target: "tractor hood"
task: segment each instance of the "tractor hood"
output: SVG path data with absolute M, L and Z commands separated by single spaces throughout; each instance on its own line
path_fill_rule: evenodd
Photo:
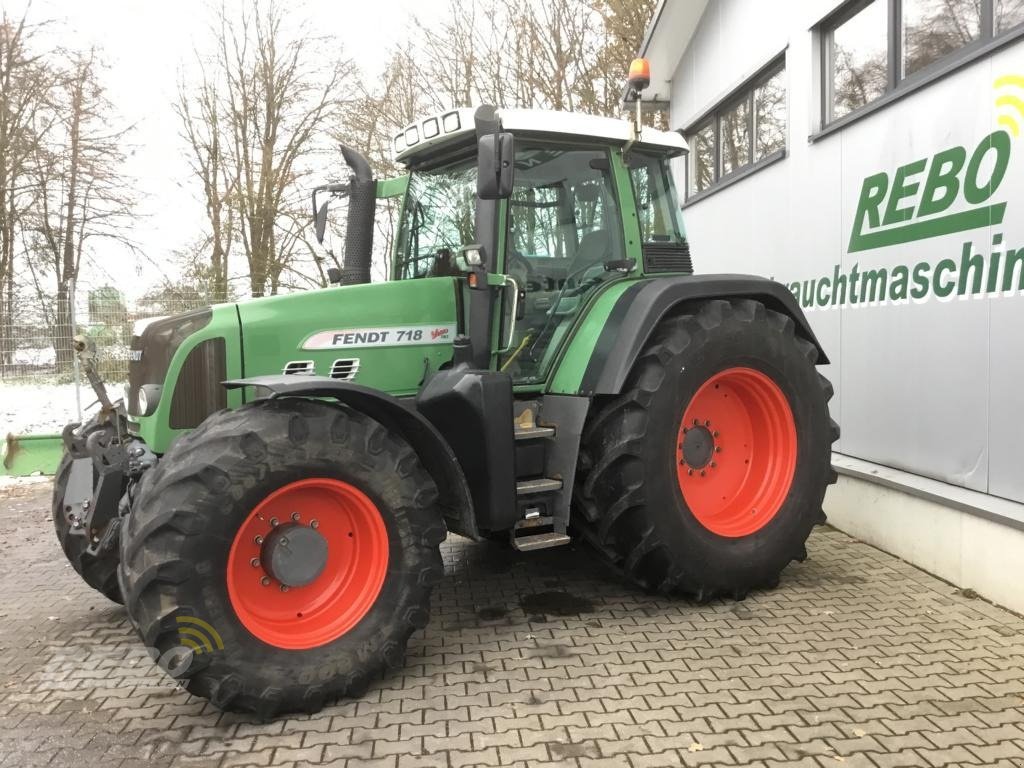
M 329 376 L 362 384 L 399 396 L 415 394 L 428 371 L 435 371 L 451 359 L 451 344 L 459 329 L 456 279 L 449 277 L 344 286 L 264 298 L 237 304 L 241 330 L 244 376 L 276 374 Z

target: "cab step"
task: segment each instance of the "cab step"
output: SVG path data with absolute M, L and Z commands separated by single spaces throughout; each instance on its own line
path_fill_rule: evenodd
M 548 532 L 531 535 L 513 537 L 513 545 L 516 550 L 524 552 L 560 546 L 570 543 L 572 539 L 567 534 L 555 532 Z
M 552 438 L 555 434 L 555 429 L 551 427 L 534 426 L 526 427 L 517 426 L 514 433 L 516 441 L 546 438 Z
M 535 479 L 521 480 L 516 482 L 516 490 L 517 496 L 521 496 L 551 492 L 561 490 L 563 481 L 550 478 L 537 478 Z

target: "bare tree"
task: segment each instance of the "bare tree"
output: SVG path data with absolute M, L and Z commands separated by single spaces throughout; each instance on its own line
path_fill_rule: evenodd
M 40 303 L 46 303 L 49 293 L 43 288 L 48 274 L 56 290 L 55 304 L 49 317 L 58 366 L 66 368 L 72 360 L 72 284 L 77 278 L 90 241 L 104 239 L 132 249 L 136 248 L 127 233 L 131 223 L 133 201 L 130 188 L 120 172 L 126 130 L 111 130 L 109 126 L 111 107 L 99 82 L 95 51 L 82 54 L 74 54 L 65 69 L 58 76 L 51 107 L 60 118 L 46 143 L 37 144 L 34 164 L 38 201 L 34 213 L 33 236 L 28 257 Z
M 227 301 L 228 292 L 229 256 L 236 233 L 235 220 L 235 208 L 230 204 L 231 198 L 238 190 L 237 166 L 232 164 L 224 138 L 221 116 L 221 104 L 216 83 L 208 77 L 201 59 L 199 59 L 200 81 L 190 90 L 183 81 L 179 87 L 179 95 L 175 110 L 181 123 L 182 133 L 190 151 L 190 169 L 201 184 L 209 228 L 202 247 L 208 251 L 209 271 L 209 294 L 214 301 Z
M 0 16 L 0 358 L 4 364 L 12 362 L 15 296 L 15 261 L 24 220 L 39 197 L 33 170 L 40 143 L 45 138 L 54 119 L 52 111 L 48 109 L 54 79 L 52 70 L 43 59 L 31 50 L 36 27 L 27 23 L 27 13 L 19 19 L 12 19 L 4 11 Z
M 328 150 L 325 138 L 340 118 L 342 108 L 351 91 L 354 68 L 348 60 L 338 57 L 325 38 L 316 37 L 273 3 L 252 0 L 240 15 L 220 8 L 213 33 L 217 51 L 204 67 L 198 87 L 183 86 L 177 108 L 192 153 L 192 170 L 201 183 L 210 224 L 211 266 L 227 280 L 227 258 L 232 240 L 244 251 L 250 292 L 254 297 L 277 292 L 289 272 L 301 272 L 312 263 L 314 283 L 321 266 L 310 257 L 305 235 L 294 231 L 294 200 L 310 186 L 310 174 Z

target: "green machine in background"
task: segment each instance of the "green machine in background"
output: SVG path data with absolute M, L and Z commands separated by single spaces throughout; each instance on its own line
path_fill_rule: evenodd
M 773 586 L 789 561 L 801 558 L 831 481 L 830 448 L 839 431 L 827 413 L 831 387 L 815 368 L 827 360 L 788 288 L 758 277 L 694 273 L 668 164 L 687 150 L 680 135 L 601 116 L 483 107 L 428 116 L 395 136 L 395 154 L 408 176 L 379 182 L 358 152 L 342 148 L 352 178 L 316 189 L 313 206 L 318 238 L 324 239 L 331 198 L 348 198 L 343 272 L 325 289 L 218 306 L 152 322 L 133 341 L 127 399 L 65 434 L 66 453 L 54 483 L 54 521 L 65 552 L 87 583 L 125 604 L 133 624 L 168 673 L 221 708 L 262 713 L 316 709 L 335 697 L 360 694 L 374 676 L 401 663 L 408 635 L 428 621 L 429 595 L 444 573 L 439 548 L 448 532 L 529 552 L 582 540 L 626 577 L 646 589 L 707 599 Z M 376 202 L 397 195 L 402 199 L 388 282 L 369 282 Z M 635 93 L 647 83 L 641 67 L 630 74 Z

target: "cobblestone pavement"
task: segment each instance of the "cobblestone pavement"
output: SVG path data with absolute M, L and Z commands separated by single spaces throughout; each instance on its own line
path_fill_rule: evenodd
M 48 485 L 39 483 L 4 489 L 0 504 L 6 546 L 0 564 L 0 767 L 39 766 L 405 766 L 677 766 L 681 765 L 898 766 L 977 765 L 1024 767 L 1024 621 L 830 528 L 817 531 L 810 542 L 811 559 L 786 571 L 779 589 L 736 602 L 702 605 L 641 595 L 606 572 L 583 549 L 518 555 L 496 546 L 453 538 L 445 544 L 446 577 L 436 590 L 430 627 L 413 637 L 405 669 L 374 686 L 362 700 L 341 703 L 318 714 L 264 723 L 223 713 L 175 688 L 143 654 L 121 610 L 84 586 L 62 559 L 48 517 Z

